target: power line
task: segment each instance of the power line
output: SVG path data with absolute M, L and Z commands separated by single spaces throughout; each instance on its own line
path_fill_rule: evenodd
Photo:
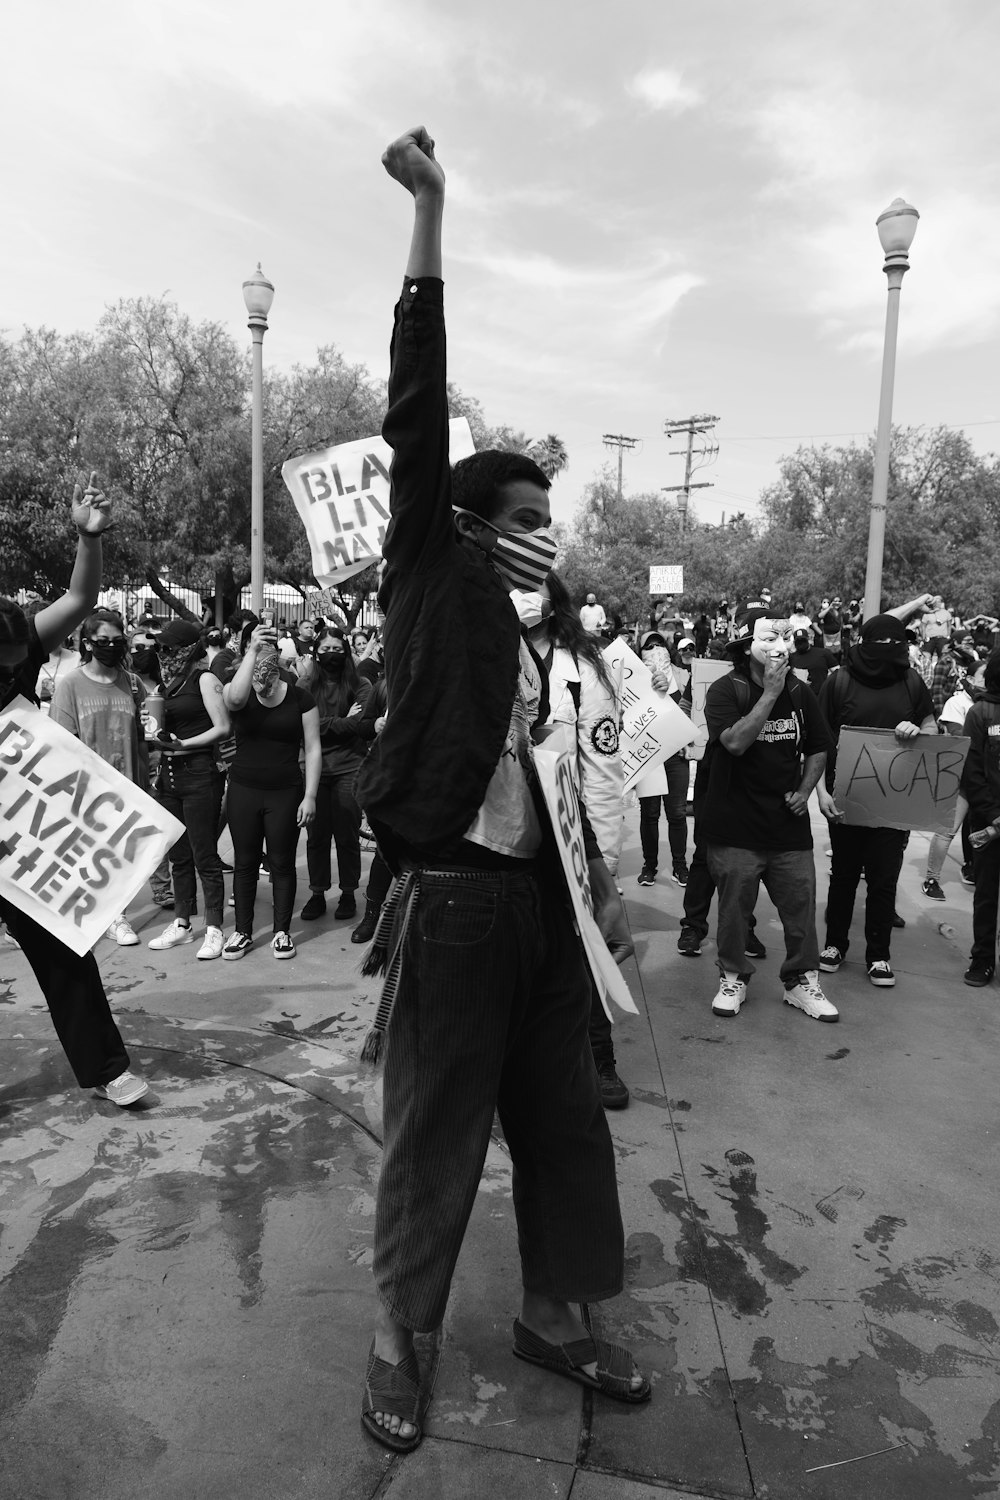
M 680 511 L 680 534 L 683 538 L 689 507 L 691 488 L 713 487 L 710 481 L 692 484 L 692 471 L 713 461 L 718 454 L 719 444 L 714 438 L 714 428 L 720 418 L 710 414 L 700 414 L 681 419 L 665 419 L 664 432 L 668 438 L 687 434 L 686 450 L 670 450 L 672 455 L 685 457 L 685 477 L 683 485 L 662 487 L 663 492 L 683 492 Z M 694 450 L 695 435 L 702 439 L 697 454 Z
M 642 439 L 635 437 L 628 437 L 624 435 L 605 433 L 602 438 L 603 445 L 609 448 L 618 447 L 618 481 L 617 498 L 620 504 L 622 500 L 623 480 L 623 453 L 626 448 L 630 450 L 634 449 Z

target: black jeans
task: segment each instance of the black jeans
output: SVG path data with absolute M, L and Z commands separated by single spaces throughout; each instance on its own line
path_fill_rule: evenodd
M 400 981 L 386 1041 L 384 1091 L 384 1157 L 377 1197 L 373 1270 L 380 1299 L 393 1318 L 411 1329 L 429 1331 L 443 1319 L 452 1276 L 480 1179 L 496 1108 L 513 1161 L 513 1193 L 523 1285 L 528 1290 L 566 1301 L 598 1301 L 617 1295 L 623 1282 L 624 1250 L 613 1150 L 588 1037 L 592 987 L 564 893 L 547 891 L 531 874 L 470 872 L 471 878 L 423 876 L 409 927 Z
M 169 851 L 176 917 L 189 918 L 197 912 L 196 869 L 201 881 L 207 926 L 223 927 L 224 891 L 222 864 L 217 847 L 217 833 L 224 781 L 211 756 L 198 754 L 188 757 L 164 755 L 161 759 L 156 796 L 161 805 L 184 823 L 186 831 Z
M 324 774 L 317 791 L 315 819 L 307 831 L 307 864 L 310 888 L 313 892 L 324 893 L 331 888 L 331 840 L 336 845 L 339 887 L 343 893 L 353 893 L 360 885 L 361 871 L 360 839 L 361 810 L 354 796 L 354 788 L 358 767 L 354 766 L 334 775 Z
M 696 839 L 684 894 L 684 909 L 683 926 L 693 928 L 699 939 L 707 938 L 709 931 L 709 914 L 715 890 L 715 882 L 709 869 L 706 856 L 706 846 Z M 755 916 L 751 914 L 748 919 L 748 931 L 752 932 L 756 925 Z
M 93 952 L 79 956 L 32 919 L 1 899 L 0 913 L 22 949 L 43 994 L 58 1037 L 80 1087 L 89 1088 L 112 1081 L 129 1067 L 129 1056 L 112 1015 Z
M 235 902 L 235 925 L 238 932 L 252 934 L 255 900 L 261 855 L 266 846 L 272 886 L 274 932 L 289 932 L 296 891 L 295 855 L 299 832 L 295 816 L 303 795 L 303 786 L 268 790 L 244 786 L 229 780 L 228 808 L 234 851 L 233 891 Z
M 830 823 L 832 858 L 826 918 L 826 943 L 847 954 L 856 893 L 862 871 L 866 878 L 865 930 L 866 944 L 866 964 L 889 960 L 897 883 L 908 838 L 907 832 L 886 828 L 873 828 Z
M 686 802 L 689 783 L 689 762 L 677 754 L 667 760 L 664 765 L 669 791 L 661 797 L 666 816 L 668 838 L 672 862 L 676 864 L 685 861 L 687 846 Z M 639 797 L 640 811 L 639 828 L 643 862 L 655 871 L 658 867 L 658 830 L 661 796 Z
M 995 967 L 998 912 L 998 900 L 1000 896 L 1000 840 L 995 839 L 980 849 L 973 851 L 973 866 L 975 885 L 973 900 L 973 944 L 971 954 L 971 960 L 991 967 Z

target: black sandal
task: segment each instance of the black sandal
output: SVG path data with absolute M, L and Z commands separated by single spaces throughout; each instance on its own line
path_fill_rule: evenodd
M 644 1377 L 640 1388 L 632 1388 L 632 1377 L 638 1373 L 630 1351 L 622 1345 L 610 1343 L 588 1336 L 563 1344 L 551 1344 L 515 1319 L 513 1353 L 518 1358 L 562 1376 L 586 1387 L 628 1404 L 642 1404 L 651 1398 L 651 1383 Z M 597 1365 L 597 1374 L 593 1377 L 581 1367 L 594 1361 Z
M 422 1441 L 423 1433 L 419 1418 L 420 1396 L 420 1372 L 415 1352 L 411 1351 L 397 1366 L 377 1357 L 373 1338 L 366 1373 L 361 1416 L 362 1426 L 366 1433 L 381 1445 L 395 1452 L 407 1453 L 415 1449 Z M 416 1428 L 412 1436 L 405 1438 L 383 1426 L 373 1418 L 375 1410 L 390 1416 L 395 1415 Z

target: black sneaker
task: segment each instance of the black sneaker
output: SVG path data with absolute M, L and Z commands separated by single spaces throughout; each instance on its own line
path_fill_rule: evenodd
M 656 867 L 644 863 L 638 877 L 638 884 L 644 886 L 651 886 L 655 883 Z
M 326 901 L 323 892 L 313 892 L 300 912 L 301 919 L 307 921 L 316 920 L 326 913 Z
M 357 913 L 356 900 L 353 892 L 342 892 L 337 906 L 334 912 L 334 919 L 344 920 L 355 917 Z
M 696 930 L 690 926 L 682 926 L 678 939 L 677 950 L 680 955 L 693 957 L 701 955 L 701 940 Z
M 945 901 L 945 894 L 937 879 L 928 876 L 922 883 L 921 887 L 922 891 L 928 898 L 939 901 Z
M 598 1077 L 602 1104 L 606 1110 L 624 1109 L 629 1103 L 629 1090 L 617 1074 L 614 1059 L 597 1064 Z
M 961 876 L 963 883 L 969 886 L 974 886 L 975 884 L 973 865 L 970 863 L 961 866 Z
M 867 964 L 867 975 L 871 983 L 878 987 L 893 987 L 895 983 L 895 976 L 888 961 L 878 960 Z
M 152 899 L 154 904 L 164 910 L 174 910 L 174 899 L 172 894 L 164 894 L 160 895 L 154 895 Z
M 835 945 L 829 943 L 819 954 L 819 969 L 826 973 L 836 973 L 845 960 L 845 954 Z
M 222 954 L 222 959 L 233 961 L 241 959 L 252 947 L 252 938 L 251 934 L 234 931 L 223 947 Z
M 980 960 L 973 960 L 963 976 L 965 984 L 974 987 L 985 987 L 990 983 L 994 975 L 994 967 Z
M 892 927 L 898 930 L 905 929 L 906 925 L 906 921 L 898 912 L 894 911 L 892 921 Z
M 756 959 L 765 959 L 767 955 L 766 948 L 761 942 L 757 936 L 755 930 L 748 928 L 745 943 L 745 954 Z
M 689 875 L 689 868 L 684 860 L 674 862 L 672 871 L 674 880 L 681 886 L 686 886 Z

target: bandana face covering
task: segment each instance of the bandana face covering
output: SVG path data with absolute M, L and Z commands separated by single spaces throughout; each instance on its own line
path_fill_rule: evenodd
M 260 694 L 266 695 L 270 693 L 279 676 L 279 668 L 277 656 L 273 654 L 258 662 L 252 673 L 252 683 L 255 690 Z

